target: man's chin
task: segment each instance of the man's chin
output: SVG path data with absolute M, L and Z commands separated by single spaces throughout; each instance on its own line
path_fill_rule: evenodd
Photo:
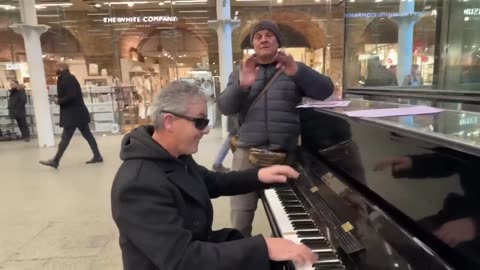
M 198 144 L 193 146 L 189 149 L 189 154 L 187 155 L 192 155 L 198 152 Z

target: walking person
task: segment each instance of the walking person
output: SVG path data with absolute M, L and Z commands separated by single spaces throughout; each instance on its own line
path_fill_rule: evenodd
M 26 110 L 25 106 L 27 102 L 27 97 L 24 86 L 19 84 L 17 80 L 13 80 L 10 84 L 9 96 L 8 103 L 8 109 L 10 118 L 16 120 L 18 127 L 21 131 L 22 139 L 26 141 L 26 142 L 30 141 L 30 133 L 29 128 L 26 121 Z
M 61 63 L 57 64 L 57 73 L 58 77 L 57 84 L 58 97 L 54 100 L 60 107 L 60 127 L 63 127 L 62 137 L 56 154 L 53 159 L 46 161 L 40 161 L 40 164 L 56 168 L 59 166 L 59 162 L 68 146 L 75 131 L 78 128 L 83 136 L 87 141 L 94 155 L 92 159 L 86 162 L 87 164 L 103 162 L 103 158 L 100 153 L 95 139 L 89 127 L 90 117 L 88 110 L 84 102 L 80 85 L 75 76 L 70 73 L 68 63 Z

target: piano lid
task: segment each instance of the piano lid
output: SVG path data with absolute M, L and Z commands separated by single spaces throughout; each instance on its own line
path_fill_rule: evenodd
M 376 203 L 399 224 L 425 243 L 443 258 L 450 262 L 468 261 L 476 267 L 460 269 L 480 269 L 480 185 L 478 168 L 480 168 L 480 149 L 476 144 L 480 142 L 480 138 L 471 134 L 480 130 L 479 114 L 449 111 L 434 115 L 392 117 L 385 119 L 365 119 L 349 118 L 340 111 L 373 108 L 387 108 L 401 105 L 359 100 L 354 100 L 348 108 L 324 109 L 301 109 L 300 114 L 302 126 L 302 145 L 310 152 L 350 177 L 345 179 L 355 188 L 363 192 L 368 199 Z M 462 131 L 466 138 L 456 134 Z
M 480 156 L 480 113 L 460 111 L 446 110 L 436 114 L 425 115 L 405 116 L 374 118 L 363 118 L 358 121 L 366 121 L 391 128 L 401 133 L 404 133 L 417 138 L 427 140 L 437 144 L 475 155 Z M 349 118 L 342 112 L 349 111 L 371 109 L 395 108 L 408 106 L 409 105 L 355 99 L 351 102 L 349 106 L 330 109 L 318 108 L 317 110 L 326 112 L 344 118 Z

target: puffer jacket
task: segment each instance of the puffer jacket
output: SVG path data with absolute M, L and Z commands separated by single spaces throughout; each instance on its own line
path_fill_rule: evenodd
M 226 88 L 218 98 L 218 108 L 224 115 L 237 115 L 240 123 L 238 148 L 259 147 L 275 151 L 291 151 L 296 147 L 300 130 L 300 124 L 298 111 L 296 107 L 304 96 L 318 100 L 324 100 L 332 94 L 334 86 L 330 78 L 321 74 L 297 61 L 298 67 L 298 73 L 292 77 L 282 73 L 275 79 L 267 93 L 263 96 L 248 110 L 249 105 L 260 93 L 264 87 L 277 71 L 276 63 L 259 66 L 259 72 L 255 83 L 248 89 L 243 89 L 239 83 L 239 72 L 235 71 L 231 74 Z

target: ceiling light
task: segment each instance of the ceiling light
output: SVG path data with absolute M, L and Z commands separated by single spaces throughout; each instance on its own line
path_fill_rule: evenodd
M 373 2 L 382 2 L 384 0 L 376 0 Z
M 162 5 L 161 6 L 165 4 L 166 3 L 162 1 L 158 3 L 160 4 L 158 5 Z
M 182 17 L 182 19 L 194 20 L 199 19 L 209 19 L 209 17 Z
M 15 10 L 16 8 L 15 6 L 11 5 L 0 5 L 0 8 L 7 10 Z
M 283 3 L 283 0 L 277 0 L 277 4 L 279 4 Z
M 95 7 L 100 8 L 101 6 L 101 4 L 97 4 L 99 3 L 95 4 Z
M 127 5 L 131 7 L 131 5 L 140 4 L 144 4 L 153 3 L 157 1 L 131 1 L 127 2 L 119 1 L 111 1 L 109 2 L 105 2 L 104 5 Z
M 134 5 L 134 3 L 128 3 L 126 4 L 130 7 L 133 7 Z
M 35 5 L 36 8 L 40 8 L 53 7 L 69 7 L 73 5 L 73 3 L 69 3 L 65 2 L 63 3 L 47 3 L 39 4 Z
M 111 14 L 107 12 L 102 12 L 104 13 L 87 13 L 87 16 L 107 16 Z
M 44 18 L 49 17 L 59 17 L 59 15 L 57 14 L 37 14 L 37 17 L 46 17 Z
M 179 11 L 179 13 L 206 13 L 209 11 L 207 10 L 183 10 Z
M 177 0 L 173 2 L 176 4 L 203 4 L 207 3 L 207 0 Z

